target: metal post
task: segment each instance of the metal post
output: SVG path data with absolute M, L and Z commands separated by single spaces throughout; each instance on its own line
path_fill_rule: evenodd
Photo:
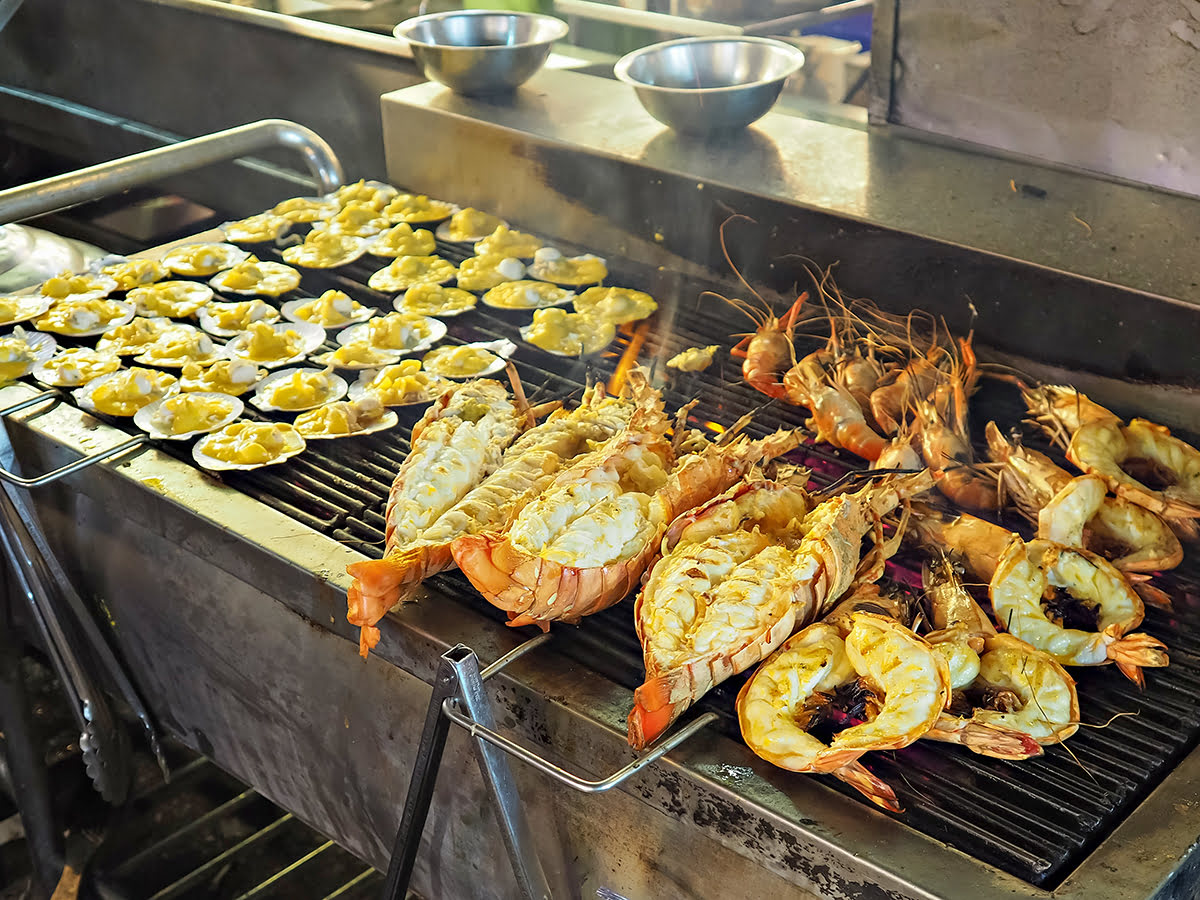
M 342 183 L 343 173 L 337 157 L 327 142 L 312 130 L 296 123 L 280 119 L 266 119 L 110 161 L 0 192 L 0 224 L 14 222 L 64 209 L 211 164 L 243 157 L 268 148 L 283 147 L 299 151 L 322 192 L 330 192 Z
M 457 676 L 452 660 L 473 653 L 461 644 L 444 653 L 440 660 L 433 684 L 433 691 L 416 756 L 400 824 L 396 836 L 382 896 L 383 900 L 404 900 L 410 881 L 433 794 L 450 723 L 442 713 L 442 703 L 456 694 Z
M 490 792 L 513 868 L 524 897 L 528 900 L 553 900 L 550 887 L 535 850 L 531 830 L 504 751 L 477 738 L 475 744 L 480 768 Z M 494 719 L 479 668 L 478 659 L 471 650 L 466 655 L 451 661 L 458 683 L 458 697 L 473 721 L 487 728 L 494 728 Z M 439 718 L 444 718 L 438 708 Z

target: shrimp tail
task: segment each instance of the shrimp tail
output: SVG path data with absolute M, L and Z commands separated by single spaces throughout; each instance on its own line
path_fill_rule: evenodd
M 1173 605 L 1170 596 L 1163 590 L 1145 580 L 1134 580 L 1131 576 L 1130 580 L 1131 586 L 1145 604 L 1168 611 L 1172 611 Z
M 1144 688 L 1144 677 L 1142 669 L 1148 667 L 1166 667 L 1169 662 L 1166 644 L 1144 633 L 1134 633 L 1119 638 L 1108 645 L 1107 650 L 1108 658 L 1114 662 L 1119 671 L 1140 688 Z
M 1007 760 L 1022 760 L 1042 755 L 1043 749 L 1040 743 L 1027 733 L 967 720 L 959 720 L 943 715 L 932 729 L 923 736 L 928 739 L 959 744 L 977 754 Z
M 889 812 L 900 813 L 904 811 L 900 805 L 893 789 L 884 781 L 872 773 L 860 761 L 855 761 L 833 770 L 831 774 L 857 790 L 873 803 Z

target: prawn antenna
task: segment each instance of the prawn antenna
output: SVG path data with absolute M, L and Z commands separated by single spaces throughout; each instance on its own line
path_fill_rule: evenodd
M 765 307 L 769 307 L 765 300 L 747 281 L 739 269 L 733 262 L 729 253 L 725 237 L 725 231 L 730 222 L 737 220 L 743 220 L 755 225 L 759 224 L 756 220 L 743 214 L 735 213 L 723 221 L 719 229 L 720 244 L 723 256 L 741 284 L 762 303 Z

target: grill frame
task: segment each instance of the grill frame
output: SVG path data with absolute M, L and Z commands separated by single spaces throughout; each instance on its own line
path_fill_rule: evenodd
M 658 783 L 650 787 L 642 783 L 652 776 L 643 776 L 631 790 L 653 805 L 675 816 L 689 817 L 694 825 L 725 843 L 741 844 L 741 851 L 751 850 L 767 867 L 809 884 L 821 885 L 823 867 L 815 862 L 822 850 L 836 860 L 833 870 L 857 879 L 866 874 L 881 885 L 895 885 L 898 896 L 952 896 L 956 880 L 948 880 L 939 888 L 927 885 L 931 872 L 912 871 L 910 862 L 895 858 L 880 860 L 877 848 L 871 850 L 880 872 L 862 865 L 865 847 L 857 847 L 847 838 L 853 828 L 843 817 L 861 820 L 863 807 L 856 801 L 840 797 L 809 779 L 782 773 L 756 761 L 740 743 L 721 736 L 698 741 L 698 749 L 684 752 L 687 762 L 659 764 L 668 771 L 658 773 Z M 550 735 L 571 735 L 581 719 L 599 730 L 600 736 L 592 736 L 585 742 L 589 753 L 578 764 L 600 771 L 617 767 L 629 755 L 622 742 L 624 716 L 629 704 L 629 673 L 625 671 L 625 685 L 614 685 L 611 680 L 600 678 L 607 686 L 600 703 L 590 676 L 581 680 L 569 663 L 587 655 L 587 637 L 582 640 L 583 651 L 564 648 L 571 681 L 589 681 L 585 694 L 590 700 L 580 707 L 557 700 L 563 690 L 578 685 L 559 682 L 552 692 L 528 682 L 525 677 L 500 690 L 500 701 L 518 722 L 528 718 L 536 720 L 517 730 L 540 745 L 560 745 L 562 738 Z M 382 625 L 386 638 L 380 648 L 382 657 L 428 682 L 438 654 L 453 643 L 455 628 L 422 635 L 423 650 L 411 647 L 413 624 L 425 618 L 419 608 L 388 617 Z M 337 574 L 343 565 L 325 560 L 319 565 L 313 559 L 327 553 L 313 534 L 299 567 L 317 572 L 322 581 L 319 620 L 324 628 L 325 611 L 332 609 L 330 630 L 351 637 L 344 623 L 344 607 L 341 593 L 348 579 Z M 915 833 L 906 825 L 893 832 L 882 815 L 869 810 L 868 847 L 885 836 L 894 844 L 902 844 L 919 859 L 934 850 L 938 843 Z M 773 808 L 771 803 L 750 801 L 737 787 L 738 779 L 704 776 L 706 765 L 712 772 L 727 773 L 746 768 L 763 777 L 763 783 L 780 792 L 784 807 Z M 468 611 L 459 613 L 479 620 L 478 627 L 483 633 L 506 632 L 497 622 L 498 615 L 480 601 L 465 601 Z M 463 582 L 443 578 L 436 581 L 421 607 L 439 603 L 439 596 L 463 594 Z M 797 821 L 794 811 L 790 816 L 781 811 L 798 793 L 821 809 L 821 813 Z M 234 544 L 240 552 L 248 546 L 266 547 L 257 541 L 246 541 L 247 526 L 263 525 L 260 513 L 248 512 L 232 530 L 244 536 Z M 283 601 L 302 616 L 311 617 L 312 609 L 292 592 L 278 592 L 277 588 L 267 591 L 269 596 L 291 599 Z M 994 881 L 1001 872 L 970 859 L 966 869 L 974 875 L 971 882 Z M 163 456 L 163 461 L 175 464 L 194 480 L 198 477 L 194 470 L 153 450 L 120 469 L 139 467 L 147 457 Z M 552 718 L 565 718 L 575 723 L 560 731 L 549 726 Z M 733 402 L 757 396 L 742 388 L 732 388 Z M 832 850 L 822 839 L 827 829 L 839 834 Z M 1017 880 L 1016 884 L 1030 896 L 1042 896 L 1043 892 Z M 730 684 L 719 690 L 727 719 Z M 1086 867 L 1086 863 L 1061 886 L 1058 896 L 1067 889 Z M 802 410 L 788 410 L 785 417 L 796 422 L 804 418 Z M 1007 896 L 1017 889 L 1008 876 L 1001 877 Z M 84 421 L 91 418 L 64 406 L 55 412 L 67 415 L 72 411 Z M 488 643 L 503 648 L 506 639 L 494 635 Z M 953 850 L 941 849 L 947 860 L 962 856 Z M 856 869 L 843 869 L 848 857 L 858 860 Z M 627 607 L 617 607 L 612 614 L 613 619 L 629 612 Z M 492 657 L 487 644 L 478 650 L 485 660 Z M 1194 750 L 1185 761 L 1200 766 Z M 334 558 L 357 559 L 359 555 L 342 553 Z M 293 552 L 283 554 L 294 565 L 297 561 Z M 577 634 L 586 635 L 589 630 L 587 621 Z M 907 840 L 897 841 L 897 831 L 904 832 Z M 120 432 L 102 425 L 97 431 Z M 87 482 L 87 476 L 73 478 L 76 482 Z M 273 546 L 270 551 L 278 555 L 282 548 Z M 393 464 L 403 456 L 391 454 Z M 843 824 L 831 828 L 829 819 Z M 571 739 L 568 744 L 576 747 L 580 741 Z M 764 832 L 773 836 L 774 840 L 763 839 Z M 7 394 L 0 394 L 0 402 L 7 400 Z M 755 783 L 756 794 L 764 786 Z M 203 508 L 189 502 L 192 509 Z M 1163 791 L 1161 785 L 1152 797 Z M 712 708 L 711 702 L 701 708 Z M 1116 830 L 1124 830 L 1128 822 Z

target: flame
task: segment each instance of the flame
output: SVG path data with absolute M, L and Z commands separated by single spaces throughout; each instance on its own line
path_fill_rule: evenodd
M 702 423 L 704 427 L 709 429 L 719 436 L 725 433 L 727 429 L 719 423 L 709 421 Z
M 649 330 L 649 322 L 643 322 L 634 332 L 626 349 L 622 355 L 607 386 L 609 394 L 616 396 L 620 396 L 625 384 L 629 371 L 637 365 L 640 352 Z

